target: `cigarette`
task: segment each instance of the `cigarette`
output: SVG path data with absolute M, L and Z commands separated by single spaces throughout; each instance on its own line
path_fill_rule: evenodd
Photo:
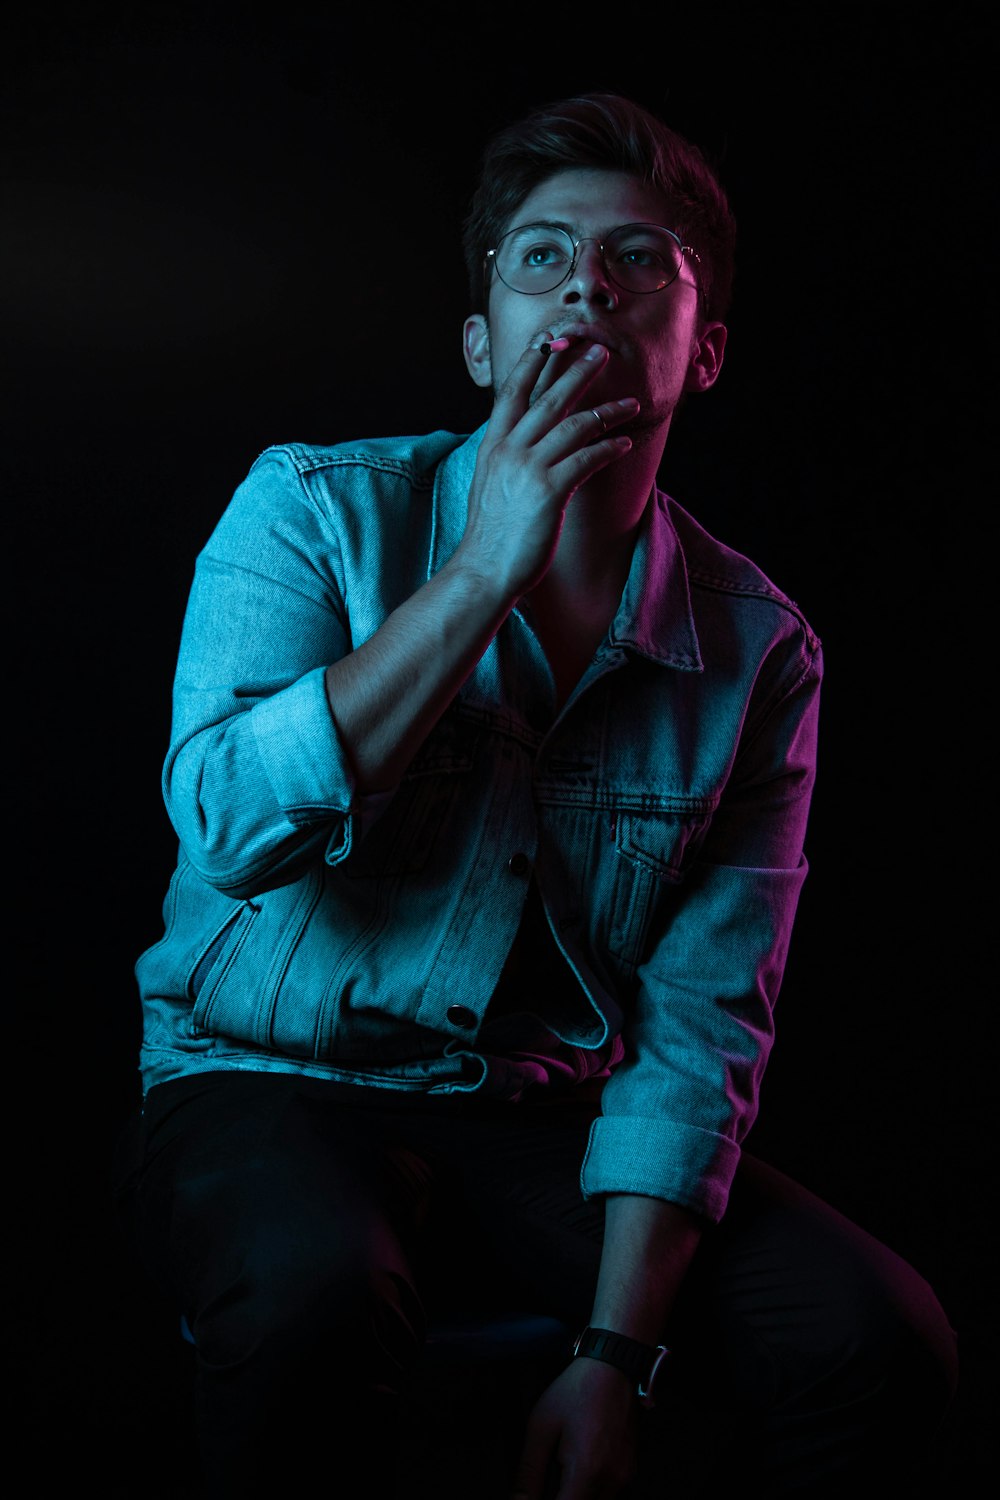
M 547 353 L 552 352 L 558 352 L 564 350 L 570 346 L 570 339 L 565 337 L 559 337 L 542 346 L 543 351 Z

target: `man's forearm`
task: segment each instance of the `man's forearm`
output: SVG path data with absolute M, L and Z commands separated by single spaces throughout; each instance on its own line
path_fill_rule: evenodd
M 360 792 L 387 790 L 396 783 L 489 644 L 515 601 L 486 586 L 484 580 L 453 559 L 412 597 L 396 609 L 371 639 L 326 670 L 326 689 L 331 711 L 350 758 Z
M 606 1328 L 649 1344 L 659 1343 L 673 1302 L 699 1242 L 705 1221 L 682 1207 L 659 1199 L 632 1194 L 614 1194 L 607 1196 L 604 1245 L 590 1326 Z

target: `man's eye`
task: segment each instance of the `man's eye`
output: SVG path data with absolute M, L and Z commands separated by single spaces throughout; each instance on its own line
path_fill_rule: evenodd
M 565 251 L 558 245 L 550 243 L 537 243 L 524 250 L 521 263 L 529 267 L 545 267 L 554 265 L 565 259 Z
M 663 267 L 666 263 L 662 254 L 656 250 L 640 246 L 633 246 L 620 251 L 617 258 L 619 263 L 639 267 Z

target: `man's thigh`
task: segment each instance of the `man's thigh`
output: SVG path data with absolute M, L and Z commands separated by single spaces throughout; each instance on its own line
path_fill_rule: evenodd
M 539 1106 L 505 1105 L 467 1114 L 453 1121 L 422 1120 L 423 1146 L 441 1171 L 424 1241 L 418 1254 L 421 1282 L 431 1314 L 508 1310 L 542 1312 L 581 1328 L 590 1316 L 603 1242 L 604 1200 L 584 1200 L 580 1186 L 580 1171 L 596 1106 L 568 1103 Z
M 409 1254 L 426 1210 L 432 1183 L 432 1167 L 367 1112 L 338 1106 L 321 1082 L 283 1074 L 217 1072 L 151 1090 L 141 1131 L 140 1159 L 127 1194 L 142 1256 L 188 1317 L 200 1348 L 211 1333 L 234 1337 L 240 1320 L 216 1316 L 219 1309 L 244 1304 L 246 1338 L 253 1338 L 253 1327 L 307 1319 L 338 1294 L 348 1307 L 353 1292 L 382 1280 L 397 1290 L 410 1283 Z M 412 1318 L 421 1323 L 420 1311 L 411 1305 Z

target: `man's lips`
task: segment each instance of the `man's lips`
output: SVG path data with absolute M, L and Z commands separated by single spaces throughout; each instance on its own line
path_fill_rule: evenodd
M 601 325 L 576 322 L 552 326 L 553 339 L 565 338 L 593 343 L 598 343 L 614 352 L 619 352 L 617 345 L 612 336 Z

